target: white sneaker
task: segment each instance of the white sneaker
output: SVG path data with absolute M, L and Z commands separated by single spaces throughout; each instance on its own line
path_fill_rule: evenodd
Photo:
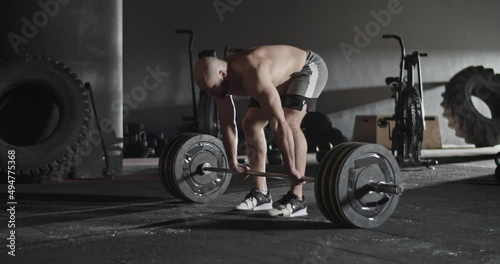
M 305 198 L 300 199 L 296 195 L 291 192 L 289 192 L 273 204 L 273 209 L 267 212 L 271 217 L 293 217 L 306 216 L 308 215 L 307 210 L 307 206 Z
M 235 209 L 237 210 L 244 211 L 253 211 L 266 210 L 270 210 L 273 208 L 272 204 L 272 200 L 270 191 L 268 189 L 268 193 L 266 195 L 259 191 L 258 191 L 254 188 L 249 192 L 251 193 L 247 194 L 242 202 L 236 205 Z

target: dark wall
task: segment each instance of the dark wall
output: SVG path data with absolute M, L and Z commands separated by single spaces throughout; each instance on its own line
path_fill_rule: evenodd
M 444 144 L 464 144 L 446 125 L 446 120 L 442 118 L 441 95 L 444 89 L 443 82 L 447 81 L 460 70 L 470 65 L 484 65 L 500 71 L 500 17 L 498 13 L 500 2 L 493 0 L 478 1 L 456 0 L 433 1 L 429 0 L 414 1 L 406 0 L 354 1 L 326 0 L 307 1 L 221 0 L 212 1 L 180 0 L 167 1 L 150 0 L 138 2 L 128 0 L 124 4 L 124 51 L 124 96 L 130 96 L 133 88 L 141 84 L 148 71 L 144 68 L 157 66 L 170 74 L 161 80 L 159 86 L 126 106 L 131 110 L 126 116 L 125 122 L 143 121 L 151 131 L 165 131 L 169 135 L 177 134 L 182 127 L 181 115 L 191 115 L 188 64 L 185 50 L 188 39 L 174 35 L 174 29 L 189 28 L 196 32 L 195 50 L 214 48 L 222 55 L 222 48 L 226 45 L 234 47 L 249 47 L 262 44 L 289 44 L 313 50 L 322 56 L 328 64 L 330 78 L 325 92 L 319 102 L 318 110 L 327 113 L 337 127 L 350 137 L 352 133 L 354 116 L 365 114 L 393 114 L 393 104 L 389 97 L 389 89 L 383 85 L 386 76 L 397 75 L 398 69 L 399 51 L 396 43 L 381 39 L 382 33 L 396 33 L 403 36 L 410 51 L 416 49 L 428 52 L 431 56 L 423 60 L 423 74 L 426 85 L 425 98 L 426 114 L 440 116 L 441 134 Z M 372 26 L 372 36 L 356 46 L 356 27 L 364 32 L 367 24 Z M 341 44 L 356 47 L 356 52 L 347 57 L 341 50 Z M 244 110 L 246 101 L 242 100 L 237 104 L 240 110 Z M 390 17 L 381 15 L 389 13 Z
M 95 0 L 25 0 L 21 1 L 13 0 L 4 0 L 0 5 L 0 17 L 2 22 L 0 28 L 0 56 L 11 56 L 28 54 L 39 54 L 52 57 L 66 64 L 78 75 L 83 82 L 91 82 L 94 89 L 98 110 L 102 118 L 113 124 L 112 128 L 105 131 L 105 139 L 110 147 L 119 147 L 119 141 L 122 137 L 122 55 L 122 0 L 109 0 L 105 1 Z M 96 133 L 92 134 L 94 139 L 87 152 L 87 159 L 98 158 L 98 165 L 101 161 L 99 155 L 95 152 L 101 149 Z M 115 158 L 114 167 L 121 169 L 120 151 L 112 153 Z M 100 171 L 98 166 L 89 164 L 90 168 Z

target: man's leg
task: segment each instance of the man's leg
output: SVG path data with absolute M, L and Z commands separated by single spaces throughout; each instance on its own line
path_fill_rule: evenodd
M 327 83 L 328 71 L 325 64 L 321 58 L 312 52 L 308 51 L 307 56 L 306 63 L 302 70 L 293 78 L 288 87 L 284 110 L 286 120 L 293 133 L 295 161 L 295 168 L 304 176 L 306 168 L 307 144 L 305 137 L 300 127 L 302 120 L 306 114 L 306 110 L 314 111 L 315 102 Z M 273 210 L 268 211 L 271 216 L 275 216 L 294 217 L 307 215 L 307 205 L 303 195 L 303 189 L 301 184 L 297 185 L 292 183 L 290 190 L 287 194 L 273 204 Z
M 261 109 L 257 107 L 249 107 L 243 120 L 242 124 L 246 139 L 247 147 L 247 154 L 251 169 L 258 171 L 265 171 L 266 146 L 267 146 L 263 130 L 267 123 L 267 119 L 265 119 Z M 252 177 L 254 182 L 255 187 L 245 197 L 240 203 L 236 205 L 235 209 L 245 211 L 264 210 L 268 210 L 272 209 L 272 202 L 271 193 L 267 190 L 266 178 L 262 177 Z
M 303 133 L 300 127 L 303 119 L 306 114 L 306 105 L 301 111 L 293 109 L 288 108 L 284 108 L 285 117 L 289 126 L 292 131 L 295 149 L 294 151 L 295 157 L 295 167 L 301 174 L 303 177 L 305 174 L 306 166 L 307 146 L 307 142 Z M 303 196 L 302 188 L 304 185 L 300 184 L 298 185 L 292 185 L 290 191 L 299 197 Z
M 246 140 L 246 150 L 249 163 L 252 170 L 265 172 L 266 162 L 267 145 L 264 132 L 264 128 L 268 122 L 260 108 L 256 107 L 249 107 L 242 122 L 242 125 Z M 265 177 L 252 177 L 255 185 L 256 189 L 267 193 L 267 185 Z
M 306 106 L 304 105 L 302 110 L 297 110 L 290 108 L 284 108 L 285 117 L 293 135 L 294 145 L 295 164 L 292 165 L 303 175 L 305 174 L 307 149 L 307 143 L 304 135 L 300 127 L 300 125 L 306 113 Z M 307 204 L 304 198 L 302 184 L 296 185 L 292 182 L 290 190 L 287 194 L 273 204 L 273 209 L 268 212 L 270 216 L 297 217 L 307 215 Z

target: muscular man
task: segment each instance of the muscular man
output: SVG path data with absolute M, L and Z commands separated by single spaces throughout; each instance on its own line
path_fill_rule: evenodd
M 231 95 L 250 96 L 251 100 L 242 124 L 246 140 L 249 164 L 252 170 L 265 171 L 266 143 L 263 129 L 268 123 L 272 131 L 274 138 L 282 154 L 286 171 L 291 183 L 290 191 L 279 200 L 273 203 L 264 177 L 253 177 L 255 187 L 235 209 L 240 210 L 268 210 L 271 216 L 295 217 L 307 215 L 307 205 L 303 194 L 301 177 L 305 174 L 306 164 L 307 144 L 300 125 L 307 111 L 314 111 L 316 101 L 326 84 L 329 75 L 324 61 L 313 52 L 286 45 L 261 46 L 233 54 L 225 60 L 220 60 L 214 57 L 201 58 L 195 65 L 195 79 L 199 88 L 215 98 L 220 119 L 223 142 L 231 169 L 239 176 L 245 175 L 247 168 L 237 162 L 237 129 L 234 103 Z

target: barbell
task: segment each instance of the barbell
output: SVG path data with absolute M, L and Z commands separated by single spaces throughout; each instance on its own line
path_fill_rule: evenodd
M 397 205 L 399 197 L 403 190 L 400 180 L 400 172 L 398 164 L 394 157 L 385 147 L 374 144 L 347 142 L 336 146 L 327 153 L 319 166 L 315 177 L 303 177 L 304 182 L 314 182 L 314 191 L 317 205 L 323 215 L 333 223 L 339 226 L 344 226 L 364 228 L 371 228 L 379 226 L 391 216 Z M 226 155 L 221 141 L 213 136 L 189 133 L 178 136 L 170 141 L 162 152 L 159 161 L 159 173 L 162 184 L 174 196 L 188 202 L 204 203 L 214 200 L 224 193 L 230 182 L 233 170 L 229 169 Z M 246 175 L 255 176 L 287 178 L 286 174 L 253 171 L 249 170 Z
M 385 183 L 384 181 L 376 182 L 370 181 L 372 182 L 367 182 L 366 188 L 370 191 L 381 193 L 401 194 L 403 192 L 403 188 L 401 185 Z M 233 170 L 224 168 L 211 167 L 211 163 L 203 163 L 197 166 L 197 171 L 198 175 L 206 175 L 210 172 L 233 173 Z M 288 175 L 284 174 L 276 173 L 262 172 L 249 170 L 245 174 L 249 176 L 270 177 L 284 178 L 288 178 Z M 312 177 L 305 176 L 300 179 L 304 182 L 314 182 L 316 178 Z

